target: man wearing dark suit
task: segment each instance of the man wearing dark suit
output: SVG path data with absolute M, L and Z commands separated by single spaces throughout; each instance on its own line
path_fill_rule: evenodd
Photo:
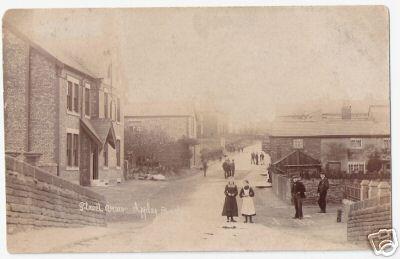
M 303 183 L 301 181 L 301 177 L 299 176 L 295 176 L 293 179 L 294 182 L 291 189 L 292 197 L 295 209 L 295 216 L 292 218 L 301 219 L 303 218 L 302 204 L 305 197 L 305 187 Z
M 320 212 L 318 213 L 326 213 L 326 202 L 327 192 L 329 188 L 329 182 L 324 173 L 322 171 L 320 175 L 321 179 L 319 183 L 317 193 L 318 191 L 319 197 L 318 203 L 320 208 Z
M 233 159 L 230 165 L 230 176 L 233 177 L 234 177 L 235 173 L 235 162 Z

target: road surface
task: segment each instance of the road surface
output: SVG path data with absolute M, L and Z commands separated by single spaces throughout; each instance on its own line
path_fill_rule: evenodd
M 305 219 L 301 220 L 293 219 L 294 209 L 274 196 L 271 188 L 255 189 L 255 204 L 257 214 L 254 219 L 255 224 L 245 224 L 240 217 L 237 223 L 227 223 L 225 217 L 221 216 L 224 199 L 224 188 L 226 181 L 223 176 L 220 161 L 210 164 L 207 177 L 203 177 L 202 171 L 183 179 L 167 182 L 141 182 L 127 183 L 118 189 L 110 189 L 109 194 L 111 202 L 120 202 L 120 205 L 138 199 L 141 204 L 149 202 L 149 207 L 159 210 L 157 216 L 150 214 L 146 218 L 140 217 L 113 222 L 106 227 L 88 227 L 73 229 L 47 229 L 30 231 L 8 235 L 8 246 L 10 251 L 21 252 L 113 252 L 176 251 L 251 251 L 274 250 L 353 250 L 361 248 L 346 242 L 346 223 L 336 223 L 335 207 L 328 207 L 328 214 L 317 214 L 318 209 L 314 206 L 304 208 Z M 230 156 L 236 161 L 236 171 L 235 180 L 240 188 L 243 179 L 248 179 L 251 185 L 256 185 L 266 179 L 259 174 L 265 173 L 266 165 L 250 165 L 250 155 L 251 151 L 260 151 L 261 146 L 258 144 L 247 148 L 243 153 L 236 153 Z M 238 197 L 239 210 L 242 203 Z M 124 199 L 118 199 L 122 192 Z

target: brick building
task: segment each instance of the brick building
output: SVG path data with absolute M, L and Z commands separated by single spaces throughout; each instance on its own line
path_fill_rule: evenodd
M 5 149 L 6 153 L 25 160 L 40 167 L 53 174 L 85 186 L 95 184 L 100 180 L 115 180 L 122 177 L 121 165 L 123 157 L 123 116 L 118 85 L 112 87 L 72 58 L 54 50 L 50 51 L 37 44 L 8 24 L 3 24 L 4 82 Z
M 289 155 L 295 150 L 299 150 L 308 156 L 320 161 L 322 168 L 331 171 L 344 171 L 349 173 L 356 172 L 366 172 L 366 166 L 370 155 L 376 151 L 380 154 L 380 158 L 384 162 L 382 170 L 386 172 L 390 171 L 390 138 L 389 107 L 380 106 L 378 107 L 371 106 L 367 115 L 364 119 L 352 119 L 351 108 L 346 108 L 342 109 L 343 117 L 336 119 L 321 117 L 317 118 L 309 117 L 297 119 L 275 121 L 270 132 L 269 141 L 264 147 L 264 151 L 270 154 L 271 158 L 273 164 Z
M 158 141 L 156 150 L 152 150 L 149 154 L 140 153 L 134 154 L 129 154 L 129 159 L 134 167 L 138 160 L 142 159 L 146 156 L 152 156 L 163 165 L 169 164 L 172 161 L 177 161 L 173 164 L 185 167 L 190 167 L 199 164 L 199 153 L 196 144 L 197 119 L 191 104 L 181 103 L 171 103 L 167 102 L 155 103 L 138 103 L 127 105 L 125 120 L 125 129 L 128 134 L 133 133 L 147 132 L 147 134 L 152 134 L 154 140 Z M 192 157 L 187 161 L 183 161 L 182 156 L 189 148 Z M 136 139 L 130 139 L 126 138 L 125 141 L 133 141 L 136 143 L 126 143 L 126 145 L 135 145 L 144 140 Z M 134 135 L 140 138 L 141 134 Z M 150 145 L 150 143 L 145 144 Z

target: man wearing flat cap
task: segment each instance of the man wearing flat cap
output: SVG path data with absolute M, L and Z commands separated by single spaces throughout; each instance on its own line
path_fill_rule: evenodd
M 317 191 L 319 195 L 318 204 L 320 208 L 320 212 L 318 213 L 326 213 L 326 202 L 327 192 L 329 188 L 329 182 L 325 175 L 322 171 L 320 175 L 321 179 L 319 183 Z
M 291 191 L 293 201 L 295 209 L 295 216 L 292 218 L 298 219 L 302 219 L 303 217 L 302 204 L 305 197 L 305 192 L 306 190 L 304 185 L 301 180 L 301 178 L 300 176 L 296 176 L 292 178 L 294 183 L 293 183 Z

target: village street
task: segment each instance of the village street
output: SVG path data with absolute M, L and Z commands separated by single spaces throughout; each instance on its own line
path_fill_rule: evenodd
M 317 206 L 304 208 L 305 219 L 301 220 L 292 219 L 294 209 L 274 196 L 271 188 L 255 188 L 255 201 L 256 211 L 255 224 L 244 224 L 242 218 L 238 218 L 238 223 L 227 223 L 225 217 L 221 216 L 224 198 L 224 188 L 226 181 L 223 176 L 220 161 L 211 164 L 206 178 L 199 172 L 186 178 L 169 182 L 135 182 L 135 186 L 148 184 L 159 189 L 152 194 L 148 193 L 149 197 L 142 197 L 143 202 L 146 198 L 152 208 L 165 207 L 161 214 L 159 209 L 158 214 L 153 220 L 138 217 L 134 220 L 118 221 L 109 223 L 107 227 L 89 227 L 74 229 L 48 229 L 31 231 L 10 235 L 8 241 L 10 251 L 14 243 L 19 245 L 17 250 L 67 252 L 103 252 L 180 251 L 232 251 L 247 250 L 251 251 L 270 250 L 337 250 L 360 249 L 355 246 L 346 242 L 346 223 L 336 223 L 336 207 L 328 207 L 328 214 L 317 214 Z M 263 182 L 266 178 L 260 174 L 265 173 L 266 165 L 250 165 L 250 152 L 261 150 L 260 143 L 245 149 L 243 153 L 235 153 L 229 157 L 235 159 L 236 165 L 235 181 L 240 189 L 243 179 L 248 179 L 251 185 L 256 186 Z M 122 203 L 135 198 L 128 196 Z M 238 198 L 239 214 L 241 205 L 240 197 Z M 28 239 L 34 234 L 35 240 Z M 45 248 L 39 244 L 46 244 Z

